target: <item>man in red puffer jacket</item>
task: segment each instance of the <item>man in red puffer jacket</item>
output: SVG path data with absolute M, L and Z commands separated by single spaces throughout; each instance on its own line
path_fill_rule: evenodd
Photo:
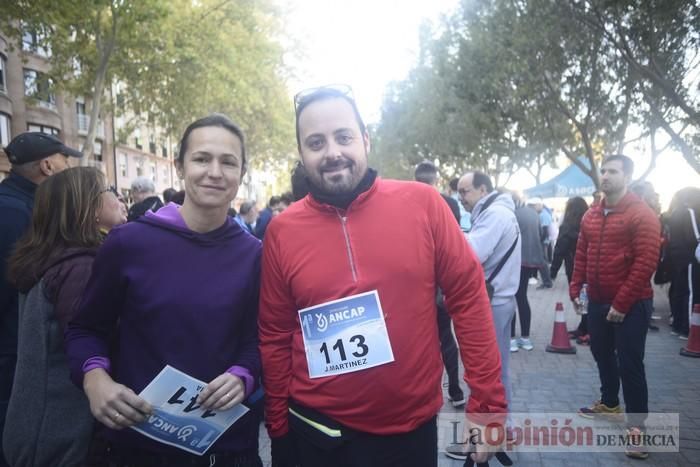
M 588 284 L 588 319 L 591 349 L 598 367 L 601 383 L 601 399 L 591 406 L 580 409 L 580 415 L 589 418 L 598 417 L 623 418 L 619 402 L 619 389 L 621 380 L 626 407 L 629 429 L 632 434 L 641 433 L 648 409 L 648 393 L 643 360 L 647 330 L 652 308 L 653 293 L 650 280 L 658 262 L 660 243 L 659 235 L 660 225 L 654 212 L 636 195 L 627 190 L 634 168 L 633 160 L 623 155 L 612 155 L 605 159 L 601 167 L 601 188 L 605 195 L 604 200 L 590 209 L 583 218 L 575 257 L 573 278 L 570 285 L 570 296 L 578 311 L 583 311 L 579 296 L 584 283 Z M 648 454 L 642 448 L 626 452 L 629 457 L 646 458 Z

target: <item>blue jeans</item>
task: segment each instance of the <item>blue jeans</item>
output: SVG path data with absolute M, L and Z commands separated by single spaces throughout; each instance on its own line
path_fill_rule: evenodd
M 627 414 L 642 414 L 628 416 L 628 422 L 634 426 L 642 426 L 648 412 L 648 390 L 643 359 L 649 320 L 652 312 L 652 299 L 645 299 L 634 304 L 621 323 L 611 323 L 605 320 L 611 305 L 590 302 L 588 308 L 588 325 L 591 350 L 598 367 L 601 384 L 601 401 L 610 408 L 619 405 L 619 390 L 621 381 Z

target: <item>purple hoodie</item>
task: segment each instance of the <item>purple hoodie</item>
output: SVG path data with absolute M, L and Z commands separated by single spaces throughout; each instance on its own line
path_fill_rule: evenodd
M 113 229 L 99 250 L 76 317 L 69 324 L 64 338 L 73 381 L 81 387 L 84 371 L 97 367 L 110 367 L 113 379 L 138 393 L 168 364 L 206 383 L 227 370 L 243 378 L 248 396 L 257 386 L 260 374 L 257 327 L 261 243 L 230 218 L 220 228 L 202 235 L 187 228 L 176 206 L 172 203 L 154 213 L 148 213 L 135 221 Z M 211 453 L 257 449 L 258 422 L 256 411 L 251 411 L 230 428 L 210 449 Z M 156 452 L 183 453 L 177 449 L 158 443 L 129 429 L 118 431 L 107 430 L 107 437 L 116 444 L 127 447 L 132 446 Z M 110 358 L 109 341 L 114 329 L 118 330 L 118 349 Z

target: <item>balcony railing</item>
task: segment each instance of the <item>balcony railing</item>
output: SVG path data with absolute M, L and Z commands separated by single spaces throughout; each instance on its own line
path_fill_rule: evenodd
M 55 103 L 48 101 L 42 100 L 38 100 L 36 101 L 38 106 L 44 108 L 54 111 L 54 112 L 57 111 L 57 107 L 56 107 Z
M 83 134 L 86 135 L 88 131 L 90 120 L 90 116 L 82 114 L 77 114 L 77 125 L 79 134 Z M 104 139 L 104 122 L 98 121 L 96 132 L 96 137 L 99 138 Z

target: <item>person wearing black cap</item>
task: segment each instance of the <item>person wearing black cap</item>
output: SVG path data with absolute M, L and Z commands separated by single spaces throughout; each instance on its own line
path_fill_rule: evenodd
M 4 427 L 6 412 L 13 381 L 17 354 L 18 312 L 18 291 L 7 283 L 6 275 L 6 262 L 16 242 L 24 233 L 30 224 L 36 187 L 50 176 L 69 167 L 68 157 L 83 157 L 80 152 L 66 146 L 56 137 L 38 132 L 28 132 L 16 136 L 4 150 L 12 166 L 9 176 L 0 183 L 0 433 Z M 0 446 L 0 467 L 6 466 L 2 450 Z

